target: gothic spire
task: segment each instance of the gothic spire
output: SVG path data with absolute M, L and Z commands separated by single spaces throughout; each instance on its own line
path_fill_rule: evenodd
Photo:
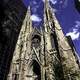
M 30 7 L 29 5 L 27 12 L 26 22 L 27 30 L 31 31 L 32 29 L 32 25 L 31 16 L 31 12 Z
M 27 12 L 24 20 L 22 26 L 22 31 L 27 32 L 25 31 L 30 32 L 32 31 L 32 26 L 31 15 L 30 6 L 28 6 Z
M 49 4 L 48 0 L 45 0 L 44 7 L 44 27 L 45 31 L 48 31 L 49 26 L 48 28 L 49 24 L 49 23 L 52 19 L 52 13 L 51 8 Z
M 50 9 L 49 8 L 49 4 L 48 0 L 45 0 L 44 7 L 44 21 L 46 21 L 50 19 L 49 13 Z

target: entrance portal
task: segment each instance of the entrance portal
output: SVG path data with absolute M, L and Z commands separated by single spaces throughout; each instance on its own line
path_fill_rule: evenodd
M 28 71 L 27 78 L 27 80 L 41 80 L 41 71 L 40 66 L 36 60 L 33 60 L 31 65 Z

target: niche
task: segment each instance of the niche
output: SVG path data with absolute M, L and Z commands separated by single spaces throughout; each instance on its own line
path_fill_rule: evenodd
M 50 35 L 51 41 L 52 48 L 55 48 L 55 43 L 56 45 L 55 40 L 55 35 L 53 34 Z
M 27 75 L 28 73 L 27 77 L 27 80 L 41 80 L 41 70 L 40 66 L 36 60 L 33 60 L 30 66 L 29 67 Z
M 40 36 L 36 35 L 32 38 L 32 47 L 38 48 L 39 46 L 40 48 L 40 44 L 41 40 Z

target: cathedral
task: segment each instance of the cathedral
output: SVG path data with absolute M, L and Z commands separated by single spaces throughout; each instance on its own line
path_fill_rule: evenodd
M 56 18 L 55 14 L 52 10 L 51 6 L 49 4 L 48 0 L 45 0 L 44 7 L 44 21 L 43 26 L 38 29 L 37 27 L 33 27 L 31 19 L 31 15 L 30 6 L 28 8 L 26 15 L 22 24 L 21 28 L 16 45 L 13 55 L 13 57 L 10 66 L 9 72 L 7 76 L 7 80 L 80 80 L 80 68 L 78 60 L 76 54 L 75 48 L 71 46 L 69 38 L 64 36 L 63 32 L 59 23 L 57 19 Z

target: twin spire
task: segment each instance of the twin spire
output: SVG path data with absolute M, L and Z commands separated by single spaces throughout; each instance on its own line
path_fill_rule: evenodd
M 51 13 L 49 1 L 47 0 L 45 0 L 44 7 L 44 21 L 46 21 L 50 20 L 50 13 Z
M 45 0 L 44 5 L 44 24 L 47 24 L 45 23 L 51 20 L 51 17 L 50 19 L 52 12 L 51 14 L 50 6 L 48 0 Z M 27 23 L 29 27 L 30 25 L 30 28 L 32 24 L 31 15 L 30 7 L 29 5 L 27 12 Z
M 28 31 L 31 31 L 32 29 L 32 25 L 31 14 L 31 10 L 29 5 L 28 7 L 26 17 L 26 24 Z

